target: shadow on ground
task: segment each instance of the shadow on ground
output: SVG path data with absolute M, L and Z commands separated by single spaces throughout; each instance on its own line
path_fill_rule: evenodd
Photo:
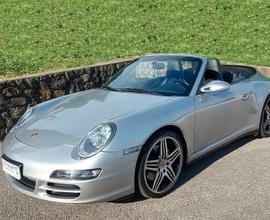
M 254 140 L 255 140 L 255 136 L 250 136 L 241 139 L 230 144 L 218 150 L 213 152 L 205 157 L 201 159 L 189 166 L 184 168 L 182 172 L 179 180 L 177 184 L 176 185 L 175 190 L 183 185 L 189 181 L 194 177 L 199 174 L 208 167 L 220 159 L 241 147 Z M 137 195 L 133 195 L 113 202 L 116 203 L 130 203 L 137 202 L 146 199 L 142 197 Z

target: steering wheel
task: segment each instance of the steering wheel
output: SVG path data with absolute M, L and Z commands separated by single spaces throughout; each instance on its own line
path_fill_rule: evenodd
M 161 84 L 159 85 L 162 86 L 168 83 L 174 83 L 179 85 L 185 88 L 186 89 L 188 89 L 190 86 L 186 81 L 177 79 L 175 78 L 171 79 L 165 78 Z

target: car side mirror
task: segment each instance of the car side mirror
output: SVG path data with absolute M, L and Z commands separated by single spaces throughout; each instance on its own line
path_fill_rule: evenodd
M 215 92 L 224 92 L 229 90 L 231 86 L 230 84 L 224 81 L 216 80 L 214 81 L 213 81 L 204 86 L 199 90 L 204 93 Z

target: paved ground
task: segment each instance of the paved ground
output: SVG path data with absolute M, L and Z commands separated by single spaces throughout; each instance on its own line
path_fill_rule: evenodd
M 245 138 L 226 147 L 192 165 L 184 170 L 179 186 L 175 191 L 166 197 L 158 200 L 143 200 L 136 198 L 120 203 L 106 203 L 92 204 L 72 205 L 53 203 L 31 198 L 21 194 L 10 187 L 7 183 L 2 172 L 0 172 L 0 219 L 91 219 L 227 219 L 270 219 L 270 139 L 263 139 L 255 140 L 252 138 Z

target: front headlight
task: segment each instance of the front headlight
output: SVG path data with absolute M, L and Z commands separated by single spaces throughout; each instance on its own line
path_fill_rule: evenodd
M 82 157 L 90 157 L 96 154 L 107 146 L 110 142 L 114 136 L 116 132 L 116 125 L 113 123 L 106 123 L 108 124 L 103 124 L 98 126 L 88 133 L 88 134 L 81 142 L 78 150 L 78 154 Z
M 22 126 L 30 117 L 32 115 L 36 108 L 36 105 L 35 107 L 31 107 L 26 110 L 26 111 L 22 116 L 11 130 L 11 132 Z

